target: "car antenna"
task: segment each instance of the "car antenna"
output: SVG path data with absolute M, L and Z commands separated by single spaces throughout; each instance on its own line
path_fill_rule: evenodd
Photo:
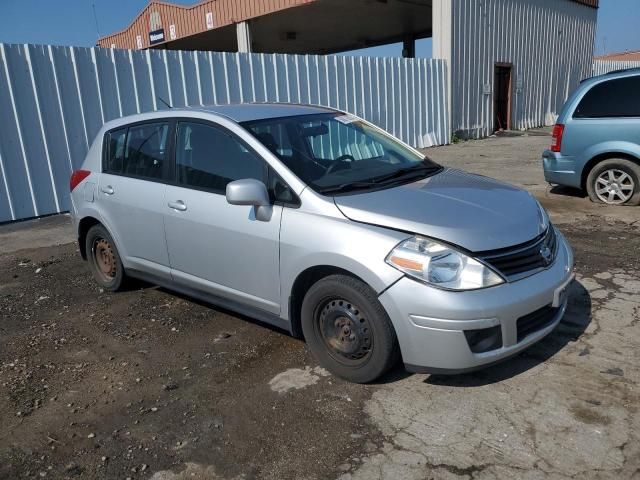
M 157 96 L 158 101 L 159 100 L 170 109 L 174 108 L 160 96 Z

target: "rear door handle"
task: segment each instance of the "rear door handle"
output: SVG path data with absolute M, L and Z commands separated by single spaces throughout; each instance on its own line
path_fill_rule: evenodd
M 114 194 L 114 190 L 112 186 L 108 185 L 106 186 L 102 186 L 101 189 L 102 192 L 108 195 L 112 195 Z
M 175 210 L 180 211 L 186 211 L 187 207 L 185 203 L 181 200 L 179 200 L 172 202 L 168 202 L 168 207 Z

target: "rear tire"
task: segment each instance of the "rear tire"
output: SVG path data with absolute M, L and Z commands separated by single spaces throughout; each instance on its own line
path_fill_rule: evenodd
M 589 173 L 586 183 L 586 189 L 591 200 L 596 203 L 602 203 L 610 205 L 640 205 L 640 165 L 626 159 L 607 159 L 596 164 Z
M 85 241 L 85 246 L 90 269 L 94 278 L 99 285 L 106 290 L 114 292 L 123 289 L 128 280 L 118 252 L 114 242 L 111 236 L 104 226 L 99 224 L 91 227 L 87 233 Z
M 320 364 L 336 376 L 355 383 L 369 383 L 385 373 L 396 363 L 400 356 L 396 335 L 388 315 L 378 300 L 374 291 L 366 284 L 354 278 L 343 275 L 332 275 L 317 282 L 308 291 L 303 301 L 301 315 L 302 330 L 309 349 Z

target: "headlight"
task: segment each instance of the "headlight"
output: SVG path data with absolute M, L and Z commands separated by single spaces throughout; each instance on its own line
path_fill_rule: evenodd
M 403 242 L 393 249 L 386 259 L 387 263 L 412 277 L 437 287 L 453 290 L 469 290 L 489 287 L 503 283 L 503 279 L 493 271 L 478 261 L 450 247 L 426 238 L 416 236 Z

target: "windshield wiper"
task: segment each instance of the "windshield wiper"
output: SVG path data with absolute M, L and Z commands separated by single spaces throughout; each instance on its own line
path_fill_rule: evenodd
M 384 183 L 390 180 L 400 179 L 404 177 L 411 177 L 419 175 L 421 176 L 430 173 L 440 170 L 441 167 L 435 165 L 433 166 L 424 165 L 417 167 L 407 167 L 399 169 L 391 173 L 377 177 L 375 177 L 370 181 L 377 184 Z M 416 175 L 409 175 L 414 174 Z
M 377 182 L 371 181 L 357 181 L 355 182 L 350 182 L 341 184 L 334 186 L 321 189 L 320 193 L 324 194 L 329 193 L 348 192 L 347 191 L 363 188 L 367 188 L 379 185 Z
M 423 165 L 418 167 L 406 167 L 386 175 L 375 177 L 370 180 L 364 181 L 358 181 L 345 183 L 335 186 L 325 188 L 321 190 L 322 194 L 330 193 L 345 192 L 352 190 L 381 186 L 386 186 L 390 180 L 399 180 L 409 178 L 416 176 L 423 176 L 429 173 L 439 171 L 442 167 L 436 165 L 432 166 Z

